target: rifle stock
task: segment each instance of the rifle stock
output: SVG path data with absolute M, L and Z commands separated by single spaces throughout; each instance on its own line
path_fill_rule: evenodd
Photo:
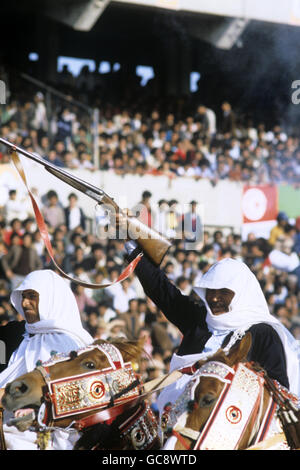
M 127 219 L 128 227 L 128 231 L 129 235 L 133 232 L 139 234 L 136 240 L 135 240 L 142 249 L 150 258 L 156 265 L 160 265 L 164 257 L 169 249 L 171 245 L 170 241 L 164 237 L 158 232 L 150 228 L 137 219 L 138 218 L 128 216 Z
M 134 239 L 151 260 L 157 265 L 160 265 L 171 245 L 170 241 L 157 231 L 147 226 L 134 217 L 128 216 L 120 208 L 113 199 L 102 190 L 90 184 L 75 176 L 45 160 L 41 157 L 17 146 L 0 137 L 0 142 L 10 149 L 13 153 L 15 151 L 31 159 L 37 163 L 42 164 L 47 171 L 71 186 L 95 200 L 98 204 L 102 205 L 109 210 L 112 210 L 116 213 L 122 213 L 126 219 L 129 239 L 133 233 Z

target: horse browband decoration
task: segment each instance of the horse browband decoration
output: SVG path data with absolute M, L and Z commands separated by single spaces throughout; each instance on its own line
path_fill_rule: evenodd
M 97 348 L 106 355 L 111 367 L 103 370 L 55 380 L 51 380 L 49 367 L 59 362 L 66 360 L 66 354 L 59 354 L 46 363 L 37 366 L 36 369 L 42 374 L 48 389 L 45 399 L 52 407 L 52 419 L 56 420 L 65 417 L 74 417 L 74 421 L 67 428 L 73 427 L 79 431 L 100 423 L 111 423 L 125 411 L 132 408 L 132 414 L 118 424 L 120 438 L 131 444 L 137 450 L 147 450 L 156 445 L 159 440 L 157 429 L 158 425 L 155 417 L 150 407 L 146 401 L 139 403 L 138 399 L 141 394 L 141 384 L 130 363 L 124 363 L 121 353 L 114 345 L 106 343 L 101 345 L 94 345 L 78 350 L 75 355 L 80 355 L 87 351 Z M 48 426 L 48 419 L 47 406 L 44 402 L 38 413 L 38 422 L 41 431 L 56 428 Z M 95 411 L 95 413 L 77 420 L 76 416 L 89 411 Z M 100 444 L 95 446 L 95 449 L 99 448 Z
M 52 357 L 50 361 L 37 366 L 36 369 L 42 374 L 48 389 L 46 396 L 46 401 L 50 402 L 52 406 L 52 416 L 54 420 L 80 414 L 95 410 L 102 410 L 110 406 L 116 405 L 125 402 L 129 399 L 137 398 L 140 394 L 140 383 L 135 372 L 133 370 L 130 362 L 124 363 L 121 353 L 116 347 L 110 344 L 104 344 L 100 345 L 93 345 L 79 350 L 76 354 L 80 355 L 87 351 L 97 348 L 106 356 L 111 366 L 101 371 L 98 370 L 55 380 L 51 380 L 49 369 L 50 366 L 62 361 L 66 360 L 66 355 L 60 355 Z M 40 424 L 46 424 L 40 416 Z

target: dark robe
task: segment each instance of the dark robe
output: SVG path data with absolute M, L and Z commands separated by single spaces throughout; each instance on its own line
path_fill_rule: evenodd
M 197 303 L 188 296 L 182 294 L 179 289 L 170 282 L 162 270 L 156 266 L 144 255 L 140 262 L 137 266 L 135 272 L 141 283 L 146 294 L 164 314 L 168 320 L 172 323 L 179 329 L 183 336 L 182 341 L 177 352 L 178 356 L 201 353 L 212 334 L 208 329 L 206 322 L 206 307 Z M 265 369 L 271 379 L 275 379 L 281 383 L 284 387 L 289 387 L 284 349 L 282 343 L 278 334 L 272 326 L 263 323 L 252 325 L 249 330 L 252 335 L 252 345 L 247 359 L 258 363 Z M 136 249 L 129 258 L 132 259 L 136 254 Z M 224 344 L 228 343 L 228 338 L 226 338 Z
M 12 321 L 3 326 L 0 327 L 0 339 L 1 343 L 0 344 L 1 348 L 5 351 L 5 358 L 0 356 L 1 362 L 5 362 L 0 364 L 0 372 L 2 372 L 7 366 L 10 358 L 12 354 L 19 346 L 23 339 L 23 335 L 25 332 L 25 321 Z

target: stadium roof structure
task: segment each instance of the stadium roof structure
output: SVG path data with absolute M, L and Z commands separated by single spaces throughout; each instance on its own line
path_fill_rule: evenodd
M 194 72 L 201 74 L 201 93 L 207 103 L 219 103 L 224 96 L 233 103 L 242 103 L 245 108 L 255 105 L 265 109 L 277 105 L 279 96 L 284 95 L 284 100 L 290 104 L 290 85 L 300 77 L 299 45 L 300 41 L 300 0 L 200 0 L 25 0 L 10 0 L 1 4 L 2 21 L 1 32 L 3 46 L 0 51 L 0 60 L 43 81 L 54 81 L 59 57 L 93 60 L 97 69 L 102 61 L 109 62 L 113 71 L 113 64 L 120 64 L 120 75 L 134 76 L 137 65 L 152 67 L 155 73 L 155 84 L 163 95 L 176 96 L 190 93 L 190 75 Z M 31 64 L 28 58 L 33 51 L 39 58 L 37 62 Z
M 300 26 L 300 2 L 295 0 L 254 0 L 114 0 L 27 0 L 23 3 L 19 0 L 13 0 L 4 3 L 4 9 L 13 7 L 15 11 L 19 10 L 30 11 L 47 16 L 78 31 L 90 31 L 96 26 L 98 21 L 108 7 L 120 12 L 125 21 L 129 20 L 123 16 L 126 10 L 129 14 L 135 9 L 141 9 L 145 12 L 151 10 L 177 13 L 176 19 L 186 27 L 192 37 L 207 41 L 220 49 L 230 49 L 238 40 L 251 20 L 295 26 Z

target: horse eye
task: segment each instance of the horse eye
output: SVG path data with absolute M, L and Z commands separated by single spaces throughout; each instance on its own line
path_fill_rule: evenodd
M 88 361 L 83 364 L 86 368 L 87 368 L 91 370 L 96 369 L 96 367 L 95 363 L 91 361 Z
M 209 393 L 200 398 L 199 403 L 200 407 L 207 408 L 211 406 L 216 401 L 216 397 L 212 394 Z

